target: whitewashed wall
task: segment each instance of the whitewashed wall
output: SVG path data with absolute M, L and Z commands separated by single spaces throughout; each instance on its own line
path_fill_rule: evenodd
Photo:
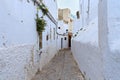
M 120 46 L 119 42 L 120 40 L 120 36 L 118 35 L 120 31 L 119 26 L 120 21 L 120 17 L 119 13 L 120 13 L 119 9 L 120 7 L 120 3 L 119 1 L 111 0 L 99 0 L 99 4 L 94 0 L 90 0 L 93 8 L 90 8 L 91 12 L 88 19 L 86 20 L 87 17 L 85 13 L 82 12 L 82 25 L 86 26 L 80 31 L 79 32 L 78 36 L 72 39 L 72 51 L 75 58 L 80 68 L 86 79 L 87 80 L 119 80 L 120 78 L 120 65 L 119 60 L 120 50 L 119 46 Z M 83 3 L 81 11 L 84 9 L 85 11 L 87 7 L 88 6 L 83 6 L 85 5 Z M 86 1 L 86 5 L 88 0 L 84 0 L 85 3 Z M 97 8 L 94 6 L 98 6 Z M 91 14 L 94 13 L 96 14 Z M 80 3 L 82 3 L 81 1 Z M 91 19 L 90 17 L 91 15 Z
M 57 46 L 58 50 L 63 49 L 69 48 L 68 47 L 68 36 L 64 36 L 58 36 L 57 44 L 58 48 Z M 63 42 L 61 45 L 61 38 L 63 38 Z M 66 41 L 65 38 L 65 37 L 66 37 Z M 62 45 L 62 47 L 60 46 Z
M 0 26 L 0 80 L 29 80 L 28 78 L 32 78 L 37 70 L 36 64 L 37 66 L 37 61 L 35 60 L 38 55 L 35 51 L 38 48 L 34 49 L 34 47 L 37 47 L 37 35 L 36 31 L 35 20 L 34 20 L 36 16 L 35 17 L 36 9 L 36 8 L 31 1 L 29 4 L 26 0 L 20 1 L 16 0 L 12 1 L 4 0 L 5 1 L 1 1 L 0 6 Z
M 119 46 L 120 46 L 119 42 L 120 40 L 120 36 L 118 35 L 120 31 L 119 29 L 120 17 L 119 13 L 120 13 L 119 9 L 120 7 L 120 1 L 110 0 L 106 0 L 102 1 L 99 1 L 99 45 L 101 50 L 101 54 L 103 54 L 103 62 L 104 76 L 105 80 L 119 80 L 120 78 L 120 69 L 119 71 L 120 65 L 119 60 L 120 56 L 119 58 L 120 54 L 120 50 Z
M 58 27 L 60 27 L 60 29 L 57 29 L 57 32 L 60 34 L 66 33 L 66 29 L 68 29 L 68 24 L 66 24 L 62 21 L 58 21 Z
M 73 22 L 73 28 L 72 32 L 74 36 L 77 32 L 79 32 L 79 31 L 82 27 L 82 23 L 81 19 L 74 19 Z
M 80 0 L 80 14 L 81 22 L 83 23 L 79 24 L 83 27 L 87 26 L 88 25 L 90 21 L 96 17 L 97 17 L 98 13 L 98 1 L 100 0 Z
M 56 44 L 57 46 L 57 42 L 56 38 L 57 36 L 55 33 L 55 39 L 53 39 L 53 32 L 54 34 L 53 28 L 57 29 L 56 28 L 56 27 L 48 17 L 44 17 L 47 22 L 46 30 L 43 33 L 43 45 L 42 52 L 41 56 L 39 53 L 38 42 L 39 44 L 38 36 L 36 30 L 35 17 L 36 19 L 36 11 L 37 13 L 36 6 L 32 1 L 27 2 L 27 0 L 15 0 L 11 1 L 5 0 L 3 1 L 1 1 L 0 6 L 0 45 L 0 80 L 32 80 L 30 79 L 34 76 L 38 69 L 42 69 L 46 63 L 48 63 L 53 56 L 57 53 Z M 50 11 L 55 19 L 57 19 L 57 7 L 56 2 L 53 2 L 53 0 L 48 0 L 50 1 L 45 0 L 46 4 L 50 10 Z M 50 33 L 52 37 L 47 42 L 46 39 L 46 34 L 50 35 Z M 48 5 L 48 3 L 51 3 L 51 5 Z M 41 13 L 42 12 L 38 13 L 41 14 Z M 51 27 L 51 31 L 50 29 Z
M 88 26 L 83 28 L 83 29 L 79 31 L 78 35 L 76 37 L 72 38 L 72 46 L 71 48 L 73 55 L 79 66 L 79 67 L 86 79 L 87 80 L 104 80 L 103 77 L 104 79 L 103 72 L 103 64 L 102 57 L 103 57 L 101 53 L 100 52 L 98 38 L 98 26 L 97 17 L 96 19 L 90 22 Z
M 21 1 L 15 0 L 13 2 L 6 0 L 5 0 L 0 3 L 1 8 L 0 6 L 1 13 L 0 14 L 1 15 L 0 18 L 0 47 L 3 48 L 11 46 L 14 46 L 22 44 L 35 44 L 37 41 L 36 29 L 35 24 L 35 20 L 34 20 L 36 16 L 35 15 L 36 11 L 36 7 L 34 6 L 32 2 L 28 3 L 27 2 L 26 0 Z M 27 12 L 25 11 L 28 10 Z
M 39 69 L 42 70 L 42 67 L 44 67 L 44 65 L 48 63 L 54 56 L 58 51 L 57 48 L 57 34 L 56 33 L 57 27 L 46 15 L 44 18 L 47 22 L 47 26 L 45 28 L 45 32 L 44 30 L 42 37 L 43 35 L 43 41 L 42 39 L 43 43 L 42 46 L 43 44 L 42 48 L 43 47 L 41 50 L 42 52 L 40 58 L 41 56 L 40 61 Z M 55 20 L 57 21 L 57 16 L 58 10 L 57 12 L 58 8 L 57 10 L 57 5 L 56 1 L 52 0 L 47 1 L 49 0 L 43 0 L 43 1 L 48 9 Z M 46 36 L 48 35 L 48 40 L 46 40 Z M 42 12 L 38 13 L 41 14 L 41 13 Z
M 58 35 L 57 43 L 58 49 L 59 51 L 61 48 L 61 38 L 63 38 L 62 49 L 67 48 L 68 48 L 68 34 L 67 36 L 68 32 L 67 34 L 66 32 L 67 29 L 68 31 L 68 27 L 69 25 L 64 23 L 63 21 L 58 21 L 58 27 L 60 27 L 60 29 L 57 29 L 58 34 L 62 34 L 62 35 Z M 66 33 L 66 34 L 67 35 L 63 36 L 64 33 Z M 66 41 L 65 39 L 66 36 Z
M 86 80 L 104 80 L 103 71 L 103 55 L 102 55 L 99 47 L 98 32 L 98 3 L 100 1 L 96 0 L 80 0 L 81 9 L 80 10 L 81 16 L 80 20 L 79 20 L 75 22 L 74 22 L 76 26 L 74 27 L 78 27 L 78 31 L 77 29 L 74 30 L 78 32 L 78 33 L 76 37 L 72 38 L 72 51 L 75 58 L 78 64 L 80 69 L 85 77 Z M 80 29 L 82 30 L 79 30 Z
M 119 13 L 120 15 L 120 9 L 119 11 L 120 7 L 120 1 L 114 0 L 107 0 L 107 6 L 106 4 L 107 8 L 107 30 L 106 28 L 107 33 L 107 37 L 106 37 L 108 42 L 109 50 L 105 55 L 104 53 L 105 67 L 105 76 L 106 80 L 119 80 L 120 78 L 120 34 L 119 36 L 120 30 L 120 17 Z
M 52 15 L 55 19 L 57 22 L 58 16 L 58 11 L 57 0 L 48 0 L 50 1 L 46 0 L 43 0 L 43 1 L 46 5 Z

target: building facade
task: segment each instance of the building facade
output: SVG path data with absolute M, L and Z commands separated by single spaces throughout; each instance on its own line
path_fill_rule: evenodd
M 62 34 L 58 36 L 59 40 L 58 38 L 58 45 L 61 45 L 61 48 L 68 48 L 71 47 L 71 38 L 72 34 L 73 22 L 72 18 L 70 16 L 71 14 L 70 9 L 67 8 L 63 9 L 59 9 L 58 12 L 58 33 Z M 63 44 L 63 47 L 62 46 Z
M 56 49 L 57 43 L 57 36 L 56 32 L 57 26 L 57 7 L 56 0 L 43 0 L 42 4 L 45 4 L 49 11 L 48 13 L 44 18 L 47 24 L 44 31 L 42 33 L 42 46 L 39 50 L 39 37 L 36 30 L 36 22 L 35 22 L 38 4 L 39 3 L 41 3 L 37 0 L 13 0 L 12 2 L 7 0 L 3 0 L 5 1 L 1 1 L 0 6 L 0 30 L 0 80 L 31 80 L 32 78 L 38 70 L 41 70 L 44 65 L 48 63 L 51 59 L 57 52 L 57 47 Z M 39 15 L 40 18 L 42 14 L 42 13 L 40 9 L 38 13 Z
M 75 23 L 79 25 L 80 25 L 81 29 L 78 31 L 78 35 L 72 39 L 72 51 L 75 58 L 82 72 L 86 79 L 87 80 L 119 80 L 120 78 L 120 69 L 119 71 L 120 65 L 119 61 L 120 55 L 120 49 L 118 48 L 120 39 L 119 41 L 120 36 L 116 34 L 119 34 L 119 20 L 120 16 L 119 15 L 120 11 L 118 10 L 120 7 L 119 1 L 111 0 L 80 0 L 80 11 L 81 15 L 80 16 L 80 21 L 82 22 Z

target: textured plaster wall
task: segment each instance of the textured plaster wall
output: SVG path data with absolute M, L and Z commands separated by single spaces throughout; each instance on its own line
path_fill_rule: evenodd
M 20 1 L 15 0 L 11 2 L 12 1 L 5 0 L 0 3 L 0 12 L 1 10 L 0 17 L 0 53 L 0 80 L 29 80 L 33 77 L 36 72 L 38 68 L 37 69 L 38 64 L 37 59 L 38 59 L 37 57 L 38 55 L 36 51 L 38 49 L 37 46 L 37 36 L 35 24 L 35 20 L 36 6 L 34 6 L 33 2 L 28 3 L 26 0 Z M 27 13 L 26 11 L 27 9 Z
M 58 27 L 60 27 L 60 29 L 57 29 L 57 32 L 60 34 L 66 33 L 66 29 L 68 29 L 68 24 L 65 24 L 63 21 L 63 20 L 59 21 L 58 22 Z
M 13 47 L 2 49 L 0 49 L 0 80 L 30 80 L 35 74 L 38 68 L 39 57 L 38 54 L 35 49 L 35 45 L 18 45 L 20 46 Z
M 61 38 L 63 38 L 62 49 L 66 48 L 68 48 L 68 36 L 67 35 L 63 36 L 64 35 L 58 35 L 57 39 L 58 37 L 57 42 L 58 50 L 60 50 L 61 48 Z M 68 31 L 68 27 L 69 25 L 64 23 L 63 21 L 58 21 L 58 27 L 60 27 L 60 29 L 57 29 L 57 32 L 60 34 L 65 34 L 63 33 L 67 34 L 66 31 L 67 29 Z M 66 36 L 66 41 L 65 39 Z
M 98 17 L 98 4 L 99 0 L 80 0 L 80 16 L 81 20 L 82 24 L 81 22 L 82 27 L 84 27 L 88 25 L 90 21 L 96 17 L 97 15 Z
M 58 18 L 58 11 L 57 0 L 48 0 L 50 1 L 46 0 L 43 0 L 43 1 L 46 5 L 52 15 L 55 19 L 57 22 Z
M 88 15 L 94 17 L 88 18 L 89 22 L 85 21 L 86 16 L 87 17 L 85 13 L 84 15 L 82 11 L 82 25 L 84 22 L 84 26 L 86 24 L 89 24 L 85 26 L 87 27 L 82 28 L 84 29 L 80 31 L 79 32 L 78 36 L 73 38 L 72 41 L 72 51 L 75 58 L 80 68 L 87 80 L 119 80 L 120 78 L 120 56 L 120 50 L 119 46 L 120 46 L 119 42 L 120 40 L 120 36 L 118 35 L 120 31 L 119 27 L 120 21 L 120 17 L 119 13 L 120 13 L 119 9 L 120 7 L 120 3 L 119 1 L 111 0 L 99 0 L 99 4 L 93 3 L 90 4 L 97 5 L 98 5 L 98 8 L 94 9 L 90 9 L 94 12 L 98 11 L 98 15 L 96 16 L 93 14 Z M 82 9 L 86 10 L 86 6 L 82 6 Z M 93 2 L 95 0 L 89 0 Z M 98 19 L 95 19 L 95 17 L 98 17 Z M 84 1 L 82 2 L 87 2 L 85 1 Z M 97 32 L 96 30 L 97 27 Z M 93 20 L 94 19 L 96 20 Z
M 35 17 L 36 19 L 36 11 L 37 13 L 36 7 L 32 1 L 27 2 L 27 0 L 15 0 L 11 1 L 5 0 L 0 2 L 0 15 L 3 15 L 1 16 L 0 17 L 0 80 L 32 80 L 30 79 L 34 76 L 38 69 L 42 70 L 42 67 L 50 61 L 57 52 L 57 36 L 55 32 L 54 34 L 54 28 L 56 31 L 56 26 L 49 18 L 45 16 L 44 18 L 47 22 L 46 30 L 43 33 L 43 48 L 39 50 L 38 45 L 39 41 L 38 36 L 36 30 Z M 56 3 L 51 0 L 48 1 L 46 0 L 46 3 L 47 7 L 50 7 L 50 11 L 55 19 L 57 19 L 57 10 L 53 10 L 53 9 L 57 9 L 57 7 Z M 46 35 L 49 35 L 49 40 L 46 40 Z M 41 16 L 41 14 L 43 13 L 39 12 L 39 16 Z M 51 5 L 48 5 L 48 3 L 51 3 Z M 40 54 L 41 50 L 43 52 Z
M 75 32 L 78 32 L 82 27 L 81 19 L 74 19 L 73 24 L 73 30 L 72 31 L 73 35 L 77 33 Z
M 1 14 L 0 19 L 0 48 L 3 48 L 9 46 L 13 46 L 21 44 L 33 44 L 37 42 L 37 37 L 36 33 L 35 20 L 34 20 L 36 16 L 35 14 L 36 12 L 36 8 L 32 2 L 29 3 L 25 0 L 13 0 L 12 2 L 7 0 L 3 0 L 5 1 L 1 1 L 0 6 L 0 13 L 1 11 L 0 16 Z M 27 13 L 26 11 L 27 9 Z
M 104 77 L 102 73 L 103 73 L 102 70 L 103 72 L 102 68 L 103 70 L 102 66 L 103 68 L 102 63 L 102 54 L 100 54 L 100 52 L 99 48 L 95 46 L 91 46 L 91 45 L 90 43 L 86 43 L 85 45 L 85 43 L 81 43 L 76 41 L 72 41 L 72 46 L 73 44 L 72 49 L 72 51 L 75 58 L 78 64 L 80 69 L 85 77 L 86 80 L 104 80 Z
M 62 36 L 58 36 L 57 44 L 58 48 L 58 50 L 68 48 L 68 36 Z M 62 49 L 61 46 L 61 38 L 63 38 Z M 66 37 L 66 41 L 65 38 Z
M 42 37 L 43 35 L 42 42 L 42 49 L 41 48 L 40 53 L 42 51 L 42 53 L 40 55 L 40 62 L 39 69 L 41 70 L 43 66 L 44 68 L 44 65 L 48 63 L 54 56 L 57 52 L 58 51 L 57 48 L 57 38 L 56 29 L 56 25 L 52 23 L 49 19 L 50 18 L 45 17 L 45 18 L 47 22 L 47 26 L 45 27 L 46 29 L 43 33 Z M 48 36 L 48 41 L 46 38 L 47 34 Z
M 53 44 L 52 44 L 48 46 L 42 50 L 43 52 L 40 57 L 39 65 L 40 63 L 39 68 L 41 71 L 44 66 L 45 65 L 54 57 L 57 52 L 57 47 Z
M 106 60 L 105 67 L 105 71 L 106 75 L 105 73 L 106 80 L 119 80 L 120 78 L 120 34 L 119 36 L 120 30 L 120 17 L 119 13 L 120 15 L 120 9 L 119 11 L 120 7 L 120 1 L 114 0 L 107 0 L 107 17 L 108 15 L 107 19 L 108 23 L 107 21 L 108 27 L 107 26 L 108 30 L 108 32 L 107 30 L 108 34 L 107 36 L 108 40 L 109 52 L 104 55 L 105 57 L 105 62 Z
M 83 28 L 82 30 L 77 30 L 77 29 L 73 31 L 78 31 L 78 33 L 76 37 L 72 38 L 72 51 L 75 58 L 79 66 L 79 67 L 86 79 L 87 80 L 104 80 L 103 69 L 103 55 L 100 50 L 101 50 L 99 46 L 99 29 L 98 25 L 99 27 L 98 20 L 98 4 L 99 0 L 89 0 L 91 2 L 88 2 L 88 0 L 81 0 L 80 2 L 81 8 L 81 17 L 79 21 L 82 21 L 80 22 L 75 22 L 76 27 L 78 27 L 78 29 Z
M 56 35 L 57 26 L 46 16 L 43 18 L 46 20 L 47 24 L 44 31 L 43 30 L 43 34 L 42 37 L 43 35 L 42 42 L 42 49 L 41 48 L 40 53 L 42 51 L 42 53 L 40 55 L 39 68 L 41 71 L 45 64 L 46 64 L 51 60 L 58 51 L 57 46 L 57 33 Z M 47 0 L 42 1 L 44 2 L 51 14 L 56 21 L 57 21 L 57 15 L 58 11 L 57 10 L 57 6 L 56 1 L 52 0 L 47 1 L 49 0 Z M 41 16 L 41 12 L 39 12 L 39 16 Z M 48 41 L 46 38 L 47 34 L 48 36 Z
M 120 50 L 119 46 L 120 46 L 119 42 L 120 40 L 120 36 L 118 35 L 120 31 L 119 30 L 120 17 L 119 13 L 120 13 L 119 9 L 120 7 L 120 2 L 118 1 L 110 0 L 106 0 L 104 1 L 100 1 L 99 6 L 99 33 L 100 33 L 99 38 L 101 52 L 103 55 L 104 65 L 103 63 L 104 69 L 104 76 L 106 80 L 119 80 L 120 78 L 119 76 L 120 72 L 119 70 L 120 66 L 119 59 L 120 59 L 119 55 L 120 57 Z
M 90 22 L 89 26 L 83 28 L 83 30 L 79 31 L 78 35 L 76 37 L 72 38 L 72 45 L 71 50 L 72 48 L 73 55 L 75 58 L 79 66 L 79 67 L 86 79 L 87 80 L 104 80 L 103 77 L 104 79 L 103 72 L 103 56 L 100 51 L 98 40 L 98 28 L 97 17 L 96 19 Z

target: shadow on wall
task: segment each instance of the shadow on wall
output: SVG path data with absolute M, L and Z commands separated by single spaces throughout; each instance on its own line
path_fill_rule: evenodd
M 103 57 L 102 54 L 100 52 L 99 48 L 95 46 L 93 46 L 89 43 L 82 43 L 78 41 L 72 40 L 72 47 L 71 47 L 73 55 L 78 64 L 80 69 L 87 80 L 104 80 L 103 71 L 103 63 L 102 65 L 103 61 L 102 62 Z

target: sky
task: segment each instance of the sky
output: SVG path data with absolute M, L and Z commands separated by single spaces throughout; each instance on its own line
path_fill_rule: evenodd
M 76 15 L 76 11 L 80 10 L 79 9 L 79 0 L 57 0 L 58 8 L 62 8 L 61 9 L 65 8 L 69 8 L 70 9 L 72 14 L 75 15 Z

